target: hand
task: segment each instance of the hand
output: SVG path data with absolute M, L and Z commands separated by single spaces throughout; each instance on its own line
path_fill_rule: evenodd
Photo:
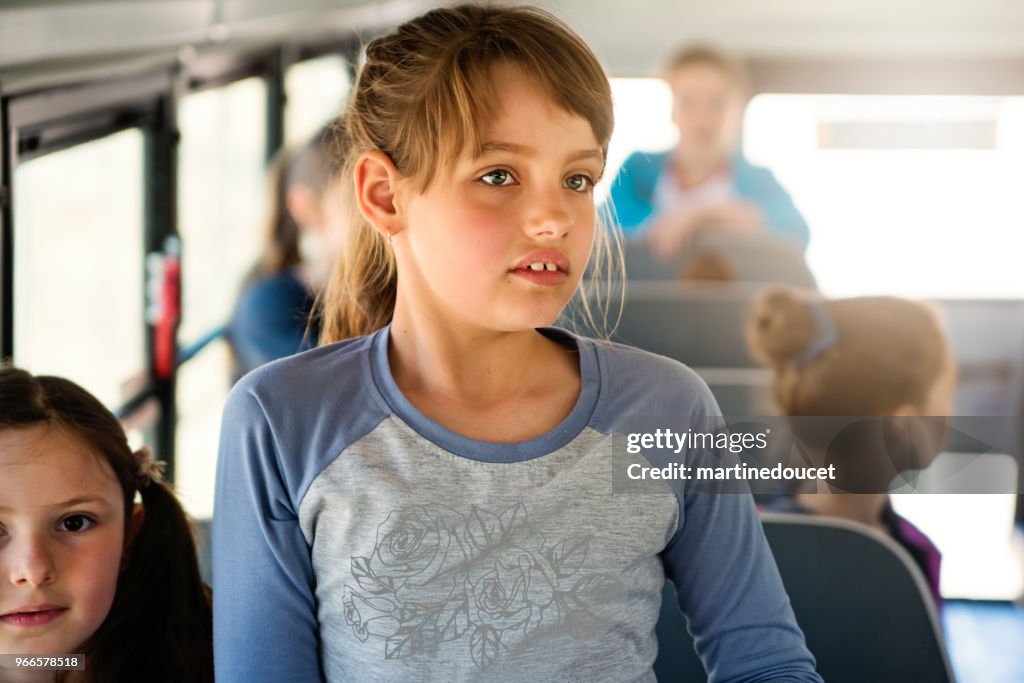
M 755 204 L 741 200 L 731 200 L 724 202 L 707 206 L 702 212 L 701 220 L 697 228 L 699 230 L 720 230 L 742 234 L 755 234 L 761 231 L 764 226 L 763 216 Z
M 680 254 L 689 244 L 695 235 L 701 232 L 723 231 L 740 234 L 756 234 L 764 228 L 763 216 L 757 206 L 752 203 L 740 200 L 729 200 L 696 208 L 684 207 L 666 212 L 657 218 L 647 235 L 647 242 L 652 252 L 663 260 L 670 260 Z
M 668 211 L 656 218 L 645 238 L 652 253 L 662 260 L 667 261 L 678 255 L 691 241 L 698 225 L 701 221 L 702 210 L 685 207 Z

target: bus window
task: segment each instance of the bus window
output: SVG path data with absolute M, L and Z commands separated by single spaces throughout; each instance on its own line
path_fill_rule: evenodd
M 788 95 L 765 94 L 755 97 L 748 108 L 744 132 L 745 149 L 752 162 L 769 166 L 793 195 L 812 228 L 808 258 L 823 291 L 830 296 L 884 294 L 933 298 L 999 298 L 1024 296 L 1024 281 L 1011 275 L 1019 269 L 1019 255 L 1024 249 L 1024 208 L 1015 199 L 1016 182 L 1024 172 L 1024 97 Z
M 1024 576 L 1013 545 L 1016 495 L 982 495 L 961 493 L 928 495 L 899 494 L 893 495 L 893 505 L 900 514 L 910 520 L 932 540 L 942 553 L 941 592 L 948 597 L 988 600 L 1014 599 L 1024 592 Z M 1009 466 L 1013 471 L 1009 481 L 1016 476 L 1016 464 L 1010 456 L 1003 456 L 1004 466 Z M 957 457 L 947 453 L 944 458 Z
M 652 78 L 611 78 L 611 83 L 614 105 L 615 127 L 609 148 L 604 180 L 596 189 L 600 200 L 608 194 L 611 181 L 622 164 L 630 154 L 636 151 L 661 151 L 671 148 L 677 140 L 678 133 L 669 116 L 672 102 L 671 90 L 663 80 Z
M 285 140 L 288 145 L 299 144 L 308 139 L 340 113 L 351 83 L 347 61 L 340 56 L 330 55 L 299 62 L 289 67 L 285 74 L 285 88 L 287 99 L 285 114 Z
M 266 140 L 266 86 L 261 78 L 248 78 L 223 87 L 191 94 L 182 99 L 178 113 L 181 138 L 179 157 L 179 231 L 182 241 L 182 319 L 178 338 L 187 346 L 228 321 L 241 281 L 257 256 L 261 238 L 261 218 L 265 203 L 264 180 Z M 177 381 L 176 486 L 182 501 L 192 515 L 202 518 L 211 516 L 215 466 L 220 416 L 229 387 L 230 357 L 226 342 L 219 339 L 180 368 Z
M 144 312 L 143 197 L 144 136 L 138 129 L 130 129 L 22 163 L 16 167 L 13 179 L 16 234 L 14 240 L 14 363 L 32 372 L 64 376 L 81 384 L 112 409 L 128 398 L 126 385 L 146 369 Z

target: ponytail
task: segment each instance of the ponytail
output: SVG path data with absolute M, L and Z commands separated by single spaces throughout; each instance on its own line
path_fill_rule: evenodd
M 264 229 L 264 248 L 257 265 L 250 277 L 280 273 L 300 263 L 299 240 L 299 227 L 287 209 L 287 191 L 289 186 L 288 169 L 292 162 L 292 152 L 283 148 L 274 159 L 269 168 L 267 181 L 270 199 L 268 204 L 266 221 Z
M 775 286 L 757 296 L 747 327 L 747 341 L 756 360 L 774 371 L 774 388 L 779 407 L 785 415 L 867 416 L 888 414 L 902 405 L 921 406 L 949 359 L 949 345 L 935 309 L 921 302 L 893 297 L 864 297 L 832 300 L 822 299 L 819 294 Z
M 325 344 L 372 333 L 390 323 L 394 312 L 397 288 L 397 270 L 394 255 L 390 245 L 359 211 L 352 183 L 346 183 L 345 190 L 348 195 L 346 203 L 350 211 L 349 225 L 341 258 L 335 265 L 327 286 L 318 298 L 315 309 L 321 318 L 320 344 Z M 345 165 L 345 177 L 352 177 L 351 163 Z
M 209 592 L 199 576 L 195 540 L 190 522 L 172 490 L 159 480 L 148 480 L 140 489 L 145 518 L 137 535 L 126 547 L 126 564 L 119 578 L 115 598 L 108 617 L 87 644 L 90 670 L 95 681 L 145 681 L 155 683 L 176 683 L 182 681 L 212 682 L 212 623 Z

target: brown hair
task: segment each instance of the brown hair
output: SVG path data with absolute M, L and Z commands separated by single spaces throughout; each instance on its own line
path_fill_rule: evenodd
M 725 75 L 734 82 L 744 98 L 749 97 L 752 93 L 752 84 L 750 74 L 748 69 L 742 60 L 708 45 L 696 44 L 682 47 L 672 54 L 662 68 L 661 77 L 671 85 L 671 79 L 680 70 L 687 67 L 700 65 L 713 67 Z
M 436 173 L 444 171 L 466 149 L 481 151 L 483 123 L 493 111 L 497 99 L 490 76 L 494 66 L 508 62 L 522 69 L 558 106 L 587 120 L 606 156 L 613 125 L 610 85 L 598 61 L 585 43 L 557 18 L 539 8 L 466 5 L 432 10 L 371 42 L 342 120 L 350 143 L 344 151 L 343 173 L 350 178 L 357 160 L 365 151 L 380 150 L 388 155 L 401 175 L 412 179 L 420 191 L 427 189 Z M 359 213 L 355 199 L 351 199 L 352 220 L 344 252 L 320 301 L 323 322 L 321 344 L 370 333 L 389 323 L 394 311 L 397 275 L 395 261 L 387 243 Z M 599 230 L 594 259 L 610 254 L 605 230 Z
M 301 260 L 299 246 L 300 228 L 287 208 L 287 195 L 290 188 L 299 186 L 308 188 L 319 196 L 323 194 L 333 177 L 336 169 L 331 157 L 331 145 L 344 145 L 340 133 L 323 130 L 301 146 L 281 149 L 275 157 L 268 172 L 269 201 L 264 232 L 264 248 L 258 262 L 249 276 L 249 281 L 260 276 L 281 273 L 299 264 Z
M 748 341 L 755 357 L 775 371 L 775 395 L 783 413 L 790 416 L 885 416 L 903 405 L 921 406 L 943 370 L 950 351 L 936 311 L 924 303 L 892 297 L 865 297 L 825 301 L 813 294 L 778 286 L 762 293 L 755 302 L 747 331 Z M 822 344 L 823 326 L 833 325 L 830 343 Z
M 119 577 L 113 604 L 105 620 L 85 644 L 88 676 L 91 681 L 152 681 L 157 682 L 212 681 L 212 626 L 209 594 L 200 577 L 192 528 L 172 490 L 160 481 L 140 479 L 140 461 L 133 455 L 119 422 L 97 399 L 75 383 L 59 377 L 35 376 L 16 368 L 0 367 L 0 429 L 23 428 L 41 424 L 59 428 L 79 440 L 110 465 L 123 490 L 126 538 L 136 495 L 140 494 L 146 514 L 141 528 L 125 551 L 124 567 Z

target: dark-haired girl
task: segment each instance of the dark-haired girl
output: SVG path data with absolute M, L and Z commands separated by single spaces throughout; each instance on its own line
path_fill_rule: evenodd
M 57 680 L 92 683 L 213 681 L 210 596 L 200 577 L 191 525 L 171 489 L 161 481 L 160 470 L 147 450 L 133 452 L 117 419 L 90 393 L 66 379 L 33 375 L 18 369 L 0 367 L 0 652 L 30 655 L 85 654 L 85 669 L 59 673 Z M 55 680 L 55 672 L 7 672 L 4 681 Z

